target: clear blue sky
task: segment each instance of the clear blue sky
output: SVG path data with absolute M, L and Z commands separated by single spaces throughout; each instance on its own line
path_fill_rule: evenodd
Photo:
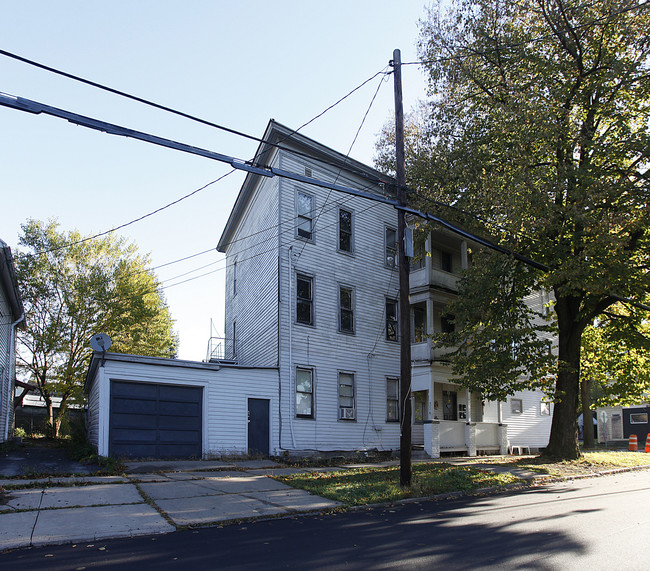
M 415 61 L 419 19 L 425 16 L 424 2 L 411 0 L 332 0 L 328 2 L 239 0 L 231 3 L 224 0 L 117 0 L 106 2 L 33 0 L 28 2 L 3 2 L 0 23 L 0 48 L 106 85 L 259 137 L 270 118 L 296 129 L 388 64 L 394 48 L 400 48 L 403 61 Z M 214 180 L 229 170 L 227 166 L 210 160 L 79 127 L 62 120 L 0 107 L 0 237 L 16 250 L 21 224 L 28 219 L 57 219 L 62 230 L 79 229 L 84 235 L 102 232 L 154 210 Z M 0 91 L 244 159 L 252 156 L 258 144 L 124 99 L 0 56 Z M 238 172 L 177 205 L 119 232 L 150 254 L 153 267 L 216 246 L 244 176 Z M 205 355 L 212 317 L 219 332 L 223 333 L 225 261 L 216 251 L 158 270 L 180 339 L 180 358 L 202 360 Z M 378 78 L 301 132 L 343 153 L 347 153 L 379 82 Z M 378 131 L 393 116 L 393 79 L 385 81 L 350 156 L 372 165 Z M 417 66 L 403 67 L 405 110 L 425 96 L 425 82 Z M 173 284 L 214 270 L 218 271 L 179 285 Z M 207 264 L 214 264 L 194 273 L 171 279 Z

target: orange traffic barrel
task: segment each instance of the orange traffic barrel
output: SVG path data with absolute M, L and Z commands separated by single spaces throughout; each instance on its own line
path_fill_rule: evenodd
M 638 451 L 638 444 L 637 435 L 633 434 L 631 434 L 629 438 L 629 451 Z
M 646 438 L 645 449 L 645 453 L 650 453 L 650 433 L 649 433 Z

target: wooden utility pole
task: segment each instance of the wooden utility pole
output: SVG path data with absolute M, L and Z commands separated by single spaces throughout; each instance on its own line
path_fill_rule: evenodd
M 399 277 L 399 325 L 400 347 L 400 483 L 401 487 L 410 487 L 412 478 L 411 445 L 411 360 L 409 261 L 406 255 L 405 247 L 406 215 L 404 210 L 398 209 L 398 255 Z M 395 111 L 396 180 L 397 184 L 397 198 L 400 206 L 406 206 L 406 190 L 403 105 L 402 101 L 401 54 L 399 49 L 394 49 L 392 63 L 394 77 Z

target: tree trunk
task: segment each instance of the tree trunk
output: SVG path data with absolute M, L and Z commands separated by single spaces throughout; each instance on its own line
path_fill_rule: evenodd
M 584 378 L 581 383 L 581 398 L 583 421 L 583 450 L 589 449 L 593 449 L 595 445 L 594 439 L 593 420 L 592 413 L 590 408 L 591 386 L 591 379 Z
M 56 438 L 58 437 L 58 432 L 57 419 L 55 418 L 52 399 L 49 397 L 45 397 L 46 404 L 48 416 L 48 423 L 51 433 L 49 436 Z
M 581 335 L 584 328 L 578 320 L 580 301 L 577 297 L 564 297 L 556 295 L 556 303 L 555 307 L 558 319 L 558 371 L 556 387 L 555 402 L 549 442 L 543 454 L 544 457 L 559 459 L 577 459 L 580 455 L 578 442 L 577 417 L 579 388 Z

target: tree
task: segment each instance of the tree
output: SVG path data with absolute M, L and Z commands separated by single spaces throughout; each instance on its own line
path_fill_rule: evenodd
M 92 350 L 89 343 L 92 334 L 107 333 L 113 340 L 112 351 L 134 353 L 153 356 L 175 356 L 177 341 L 172 329 L 173 323 L 154 274 L 146 268 L 149 259 L 138 254 L 136 248 L 120 237 L 85 238 L 77 232 L 59 232 L 57 223 L 28 220 L 22 227 L 20 245 L 29 249 L 16 254 L 16 268 L 26 313 L 26 329 L 18 334 L 18 363 L 21 370 L 32 378 L 46 404 L 53 435 L 57 436 L 69 403 L 84 403 L 83 384 Z M 55 419 L 53 411 L 53 396 L 61 397 L 59 413 Z
M 425 139 L 411 159 L 416 177 L 410 179 L 412 201 L 549 267 L 549 272 L 534 271 L 505 260 L 495 275 L 495 254 L 480 253 L 462 282 L 454 311 L 458 336 L 464 343 L 454 355 L 454 371 L 464 374 L 464 382 L 482 389 L 487 397 L 513 393 L 523 372 L 531 385 L 546 386 L 553 380 L 555 404 L 547 455 L 568 459 L 578 457 L 577 424 L 582 333 L 616 303 L 623 301 L 627 312 L 637 316 L 650 285 L 648 232 L 650 183 L 648 175 L 650 116 L 650 21 L 648 4 L 630 0 L 457 0 L 446 14 L 432 9 L 421 26 L 420 57 L 428 73 L 431 99 L 425 121 L 419 125 L 419 135 Z M 543 359 L 539 345 L 524 342 L 529 331 L 552 325 L 531 314 L 521 300 L 539 288 L 553 293 L 553 320 L 558 332 L 556 354 Z M 501 350 L 501 361 L 482 361 L 495 346 Z M 514 335 L 512 344 L 507 343 L 508 334 Z

